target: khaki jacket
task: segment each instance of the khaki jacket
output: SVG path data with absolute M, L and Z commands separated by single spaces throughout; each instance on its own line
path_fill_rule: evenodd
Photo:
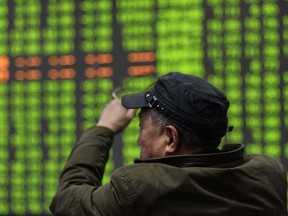
M 62 173 L 57 192 L 50 206 L 51 211 L 54 215 L 69 216 L 108 215 L 119 216 L 139 215 L 156 216 L 168 215 L 179 216 L 191 215 L 202 216 L 218 215 L 225 216 L 274 216 L 287 215 L 286 186 L 286 177 L 284 169 L 278 161 L 262 155 L 254 155 L 248 156 L 244 154 L 244 146 L 239 144 L 227 145 L 219 153 L 209 154 L 177 156 L 142 160 L 137 160 L 134 164 L 114 170 L 109 183 L 102 186 L 101 181 L 108 155 L 113 139 L 113 132 L 103 127 L 94 127 L 84 133 L 73 150 Z

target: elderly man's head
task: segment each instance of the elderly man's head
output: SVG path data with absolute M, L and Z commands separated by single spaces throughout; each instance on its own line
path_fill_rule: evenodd
M 143 93 L 131 95 L 122 96 L 122 104 L 127 108 L 142 108 L 140 114 L 140 122 L 141 130 L 138 142 L 141 147 L 141 157 L 157 157 L 180 154 L 197 153 L 211 152 L 216 150 L 222 137 L 227 133 L 228 127 L 227 111 L 229 106 L 229 102 L 224 94 L 218 89 L 206 81 L 197 77 L 176 72 L 172 72 L 160 77 L 152 88 Z

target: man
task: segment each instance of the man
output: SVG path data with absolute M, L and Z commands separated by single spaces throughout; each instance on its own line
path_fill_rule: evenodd
M 253 155 L 249 156 L 244 154 L 244 146 L 240 144 L 226 145 L 221 150 L 217 149 L 221 139 L 228 131 L 227 111 L 229 106 L 229 102 L 223 93 L 204 80 L 193 76 L 173 72 L 159 78 L 153 87 L 145 93 L 124 96 L 121 100 L 113 100 L 104 109 L 96 126 L 83 134 L 78 143 L 74 148 L 61 176 L 57 192 L 50 206 L 51 211 L 56 215 L 112 215 L 116 216 L 123 215 L 174 215 L 230 215 L 265 215 L 274 216 L 287 215 L 286 200 L 286 177 L 284 169 L 278 161 L 261 155 Z M 140 148 L 140 159 L 136 160 L 134 164 L 115 170 L 111 177 L 110 183 L 102 186 L 101 181 L 114 135 L 124 129 L 135 115 L 135 108 L 141 108 L 140 115 L 140 134 L 138 140 Z

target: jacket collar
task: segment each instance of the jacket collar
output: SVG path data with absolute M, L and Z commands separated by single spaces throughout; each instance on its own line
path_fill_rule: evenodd
M 242 163 L 242 162 L 244 158 L 244 145 L 242 144 L 225 144 L 227 145 L 223 146 L 222 150 L 217 153 L 205 154 L 178 155 L 174 156 L 170 156 L 154 158 L 141 159 L 137 159 L 133 162 L 138 163 L 161 163 L 174 166 L 181 167 L 192 167 L 190 166 L 201 167 L 210 166 L 217 167 L 221 167 L 233 164 L 234 165 L 238 163 Z

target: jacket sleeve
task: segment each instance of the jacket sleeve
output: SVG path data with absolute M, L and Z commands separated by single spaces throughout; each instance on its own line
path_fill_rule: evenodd
M 53 215 L 59 215 L 63 216 L 67 215 L 71 216 L 76 215 L 78 216 L 83 215 L 121 215 L 121 205 L 117 193 L 112 184 L 107 184 L 101 187 L 101 182 L 105 166 L 109 156 L 109 151 L 112 144 L 114 135 L 112 131 L 103 127 L 94 127 L 85 132 L 73 149 L 71 154 L 61 175 L 56 194 L 51 202 L 50 209 Z

